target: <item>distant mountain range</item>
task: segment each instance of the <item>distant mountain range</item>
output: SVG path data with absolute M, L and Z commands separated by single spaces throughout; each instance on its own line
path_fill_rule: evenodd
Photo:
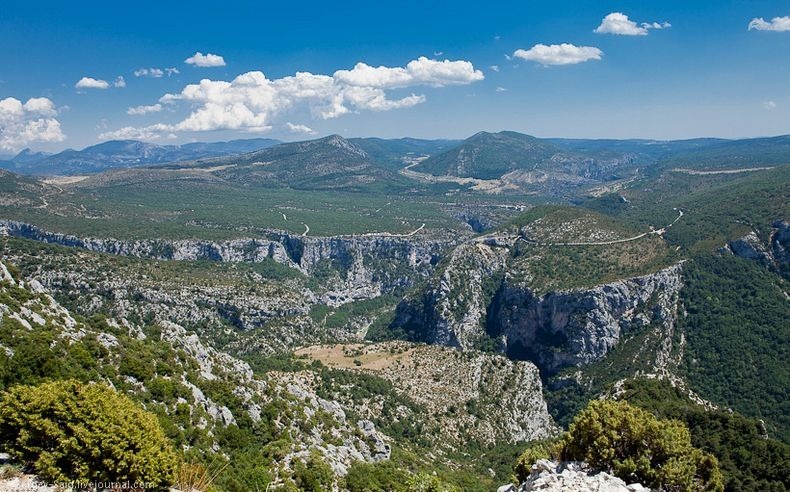
M 64 175 L 91 174 L 110 169 L 134 167 L 247 153 L 276 145 L 282 142 L 271 139 L 259 138 L 208 143 L 198 142 L 181 145 L 161 145 L 131 140 L 117 140 L 105 142 L 79 150 L 68 149 L 56 154 L 35 152 L 25 149 L 9 160 L 0 161 L 0 167 L 17 173 L 39 175 Z
M 337 135 L 309 141 L 285 143 L 271 139 L 252 139 L 178 145 L 160 145 L 131 140 L 109 141 L 80 150 L 70 149 L 54 154 L 24 150 L 8 160 L 0 160 L 0 167 L 19 174 L 38 175 L 69 175 L 94 174 L 113 169 L 163 165 L 179 163 L 178 168 L 222 166 L 234 165 L 235 169 L 214 174 L 231 176 L 245 174 L 245 178 L 261 184 L 269 180 L 276 184 L 301 187 L 328 187 L 333 180 L 342 187 L 385 180 L 398 181 L 403 177 L 396 172 L 412 163 L 412 171 L 429 175 L 504 181 L 518 187 L 543 183 L 541 187 L 571 184 L 575 186 L 620 179 L 632 175 L 638 169 L 651 172 L 674 167 L 711 168 L 738 168 L 758 163 L 775 165 L 790 163 L 790 136 L 734 140 L 710 138 L 670 141 L 635 139 L 628 140 L 594 139 L 543 139 L 511 131 L 496 133 L 480 132 L 464 140 L 445 140 L 361 138 L 345 139 Z

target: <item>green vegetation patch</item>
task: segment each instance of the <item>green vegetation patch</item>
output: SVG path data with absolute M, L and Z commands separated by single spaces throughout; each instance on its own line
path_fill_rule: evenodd
M 154 415 L 145 411 L 130 399 L 103 384 L 86 384 L 71 380 L 40 384 L 36 387 L 16 386 L 4 394 L 0 402 L 0 445 L 14 457 L 29 465 L 42 479 L 60 482 L 77 481 L 117 481 L 146 482 L 149 488 L 165 488 L 172 483 L 177 463 L 177 456 Z
M 740 414 L 723 410 L 710 410 L 693 403 L 680 389 L 672 387 L 667 381 L 641 378 L 624 382 L 620 398 L 649 411 L 660 417 L 682 420 L 690 429 L 693 445 L 716 456 L 719 462 L 727 492 L 753 492 L 772 491 L 781 492 L 790 489 L 790 475 L 786 474 L 790 466 L 790 445 L 767 437 L 760 421 L 744 417 Z
M 681 293 L 681 300 L 688 314 L 678 324 L 688 335 L 685 362 L 682 368 L 693 389 L 706 399 L 729 406 L 747 416 L 765 419 L 770 432 L 786 442 L 790 441 L 790 399 L 787 392 L 790 387 L 790 371 L 788 367 L 790 339 L 790 309 L 781 278 L 752 261 L 726 256 L 700 256 L 691 261 L 685 269 L 685 286 Z
M 629 483 L 638 482 L 650 487 L 681 491 L 723 491 L 723 482 L 717 459 L 713 456 L 693 447 L 689 430 L 681 421 L 656 418 L 653 414 L 622 401 L 594 400 L 575 418 L 568 431 L 559 444 L 559 457 L 565 461 L 584 461 L 594 468 L 610 472 Z

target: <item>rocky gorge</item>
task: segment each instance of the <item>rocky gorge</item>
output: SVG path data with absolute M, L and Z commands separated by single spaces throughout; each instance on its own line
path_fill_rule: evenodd
M 223 241 L 147 239 L 130 240 L 82 237 L 43 230 L 32 224 L 8 220 L 0 220 L 0 228 L 4 228 L 10 236 L 115 255 L 162 260 L 260 263 L 269 259 L 307 275 L 318 276 L 333 276 L 331 289 L 324 293 L 321 300 L 328 305 L 336 306 L 359 299 L 369 299 L 394 290 L 412 286 L 417 279 L 430 274 L 446 249 L 454 245 L 458 240 L 452 238 L 428 239 L 417 236 L 409 237 L 382 235 L 319 237 L 301 236 L 274 231 L 261 238 L 242 238 Z
M 533 361 L 548 376 L 566 367 L 581 366 L 602 358 L 627 335 L 651 324 L 671 330 L 677 315 L 679 290 L 682 286 L 682 263 L 673 264 L 656 272 L 590 287 L 537 293 L 510 269 L 510 249 L 479 243 L 470 243 L 455 249 L 422 290 L 409 296 L 399 305 L 392 329 L 401 331 L 416 340 L 469 350 L 479 348 L 482 343 L 495 344 L 496 348 L 513 358 Z

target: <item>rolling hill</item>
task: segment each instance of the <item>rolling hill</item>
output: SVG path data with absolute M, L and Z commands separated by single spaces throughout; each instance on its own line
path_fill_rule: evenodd
M 242 183 L 246 186 L 254 185 L 271 186 L 285 186 L 297 189 L 343 189 L 367 187 L 373 185 L 401 185 L 406 183 L 405 178 L 378 165 L 362 148 L 338 135 L 333 135 L 315 140 L 282 144 L 251 153 L 231 157 L 200 161 L 197 166 L 204 168 L 208 167 L 214 169 L 213 173 L 226 181 Z
M 448 150 L 460 144 L 460 140 L 429 140 L 410 138 L 391 139 L 373 138 L 352 138 L 348 140 L 363 149 L 378 164 L 392 170 L 398 170 L 404 167 L 405 161 L 418 157 L 435 155 Z
M 482 179 L 498 179 L 507 174 L 521 181 L 541 181 L 562 175 L 584 179 L 606 181 L 619 178 L 630 170 L 634 163 L 634 154 L 608 151 L 582 152 L 564 149 L 550 141 L 510 131 L 504 131 L 497 133 L 480 132 L 467 139 L 457 147 L 429 158 L 413 168 L 414 171 L 437 175 L 446 175 Z

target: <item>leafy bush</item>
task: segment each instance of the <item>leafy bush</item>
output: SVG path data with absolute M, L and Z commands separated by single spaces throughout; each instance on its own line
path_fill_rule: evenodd
M 58 481 L 129 481 L 146 482 L 152 487 L 163 487 L 172 483 L 178 459 L 154 415 L 143 410 L 127 397 L 102 384 L 85 384 L 71 379 L 34 386 L 16 386 L 5 393 L 0 401 L 0 445 L 14 457 L 26 463 L 45 480 Z
M 294 470 L 294 481 L 299 490 L 311 492 L 322 492 L 332 490 L 335 477 L 333 470 L 322 458 L 319 452 L 312 451 L 307 461 L 295 460 L 293 464 Z
M 407 473 L 390 461 L 384 461 L 376 463 L 367 463 L 360 461 L 356 461 L 349 467 L 348 472 L 345 478 L 345 487 L 351 492 L 392 491 L 402 492 L 406 490 L 405 484 L 407 481 Z
M 574 420 L 560 444 L 560 456 L 562 460 L 584 461 L 596 469 L 605 470 L 629 482 L 638 481 L 645 485 L 670 491 L 697 491 L 702 490 L 723 491 L 723 481 L 716 458 L 693 447 L 688 429 L 681 421 L 659 419 L 648 412 L 621 401 L 596 400 L 591 402 Z
M 531 468 L 534 463 L 541 459 L 548 459 L 555 458 L 559 450 L 556 441 L 537 441 L 530 444 L 518 458 L 514 466 L 514 472 L 516 481 L 520 483 L 525 481 L 531 473 Z
M 426 472 L 422 472 L 409 478 L 408 483 L 408 492 L 455 492 L 459 490 L 457 487 L 443 482 L 438 476 Z
M 727 492 L 756 492 L 771 491 L 782 492 L 790 488 L 790 476 L 786 473 L 790 466 L 790 445 L 774 439 L 766 438 L 763 424 L 759 421 L 747 418 L 737 413 L 724 410 L 710 410 L 692 402 L 684 392 L 671 386 L 668 382 L 654 379 L 641 378 L 626 381 L 620 398 L 664 418 L 676 418 L 686 423 L 689 428 L 693 445 L 717 456 Z

